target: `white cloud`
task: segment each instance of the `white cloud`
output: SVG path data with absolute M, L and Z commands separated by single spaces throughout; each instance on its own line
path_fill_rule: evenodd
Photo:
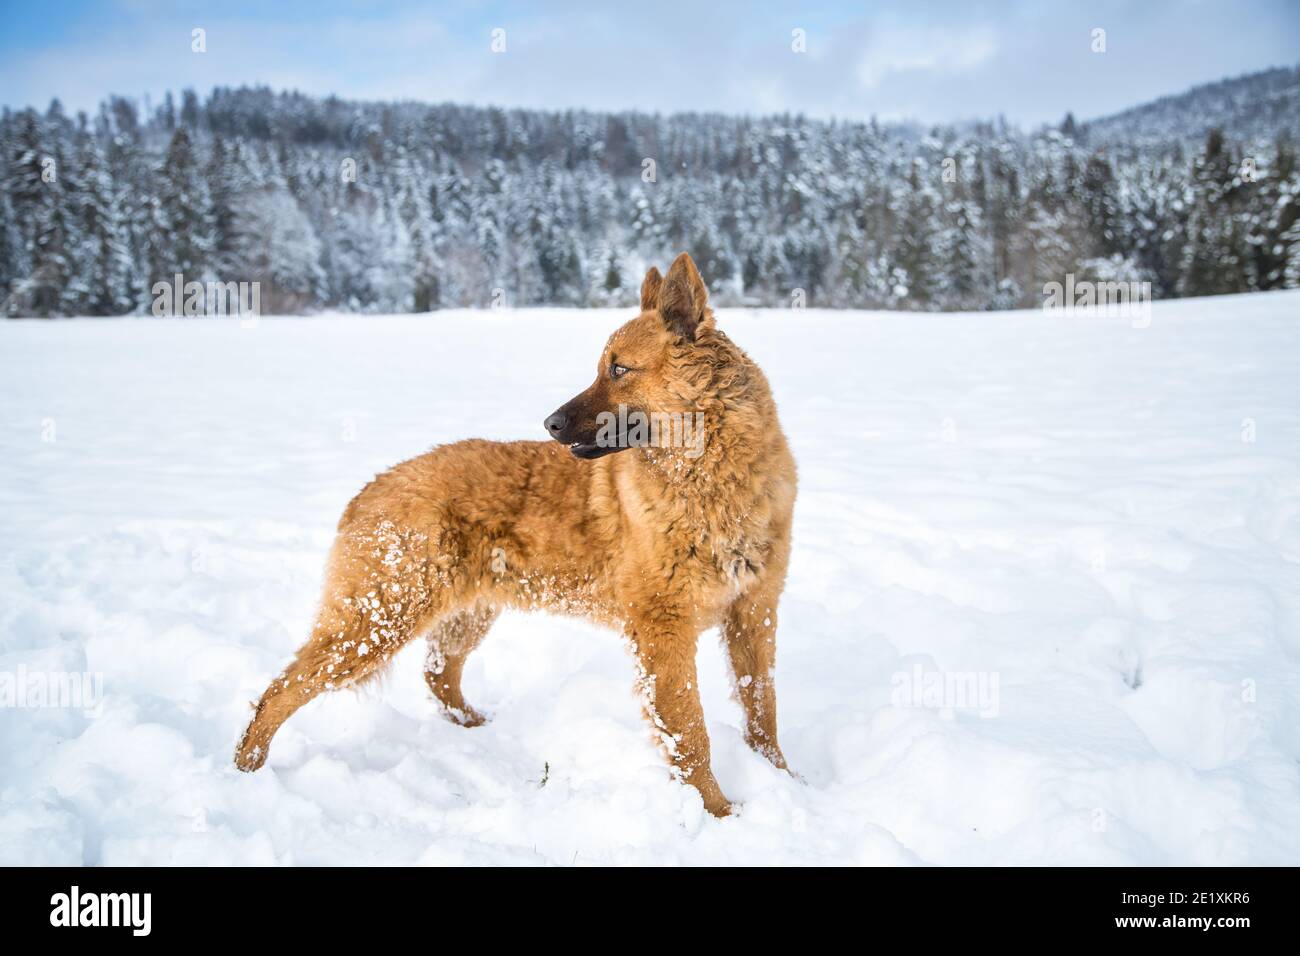
M 953 74 L 970 70 L 991 61 L 999 51 L 997 35 L 991 27 L 979 27 L 957 31 L 931 28 L 918 30 L 894 28 L 873 32 L 870 47 L 857 63 L 856 76 L 862 88 L 870 90 L 878 87 L 884 79 L 894 74 L 913 72 Z

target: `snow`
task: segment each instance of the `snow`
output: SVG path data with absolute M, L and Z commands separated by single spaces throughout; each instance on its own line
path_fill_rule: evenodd
M 0 323 L 0 675 L 99 675 L 77 707 L 8 706 L 0 710 L 0 863 L 85 864 L 458 863 L 1295 864 L 1300 851 L 1300 292 L 1155 303 L 1150 326 L 1088 316 L 722 311 L 718 321 L 769 373 L 801 472 L 791 570 L 781 609 L 777 679 L 782 745 L 798 778 L 777 771 L 745 746 L 716 634 L 702 639 L 700 678 L 718 778 L 740 813 L 714 821 L 694 791 L 671 779 L 635 704 L 633 663 L 616 635 L 564 618 L 506 615 L 466 668 L 466 697 L 493 719 L 471 730 L 439 717 L 422 679 L 423 641 L 410 645 L 380 683 L 320 697 L 285 725 L 262 772 L 241 775 L 230 761 L 253 700 L 307 635 L 326 549 L 342 506 L 377 469 L 460 437 L 542 438 L 541 418 L 589 383 L 602 341 L 631 311 L 444 312 L 432 316 L 238 320 L 89 320 Z

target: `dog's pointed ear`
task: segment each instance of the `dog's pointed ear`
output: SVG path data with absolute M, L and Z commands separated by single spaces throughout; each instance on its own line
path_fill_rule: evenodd
M 664 280 L 657 267 L 651 267 L 648 271 L 641 287 L 640 296 L 640 307 L 643 312 L 651 311 L 657 308 L 661 289 Z
M 673 262 L 666 277 L 663 281 L 658 298 L 658 309 L 670 330 L 689 340 L 694 340 L 696 331 L 706 314 L 708 294 L 707 289 L 689 253 L 682 252 Z

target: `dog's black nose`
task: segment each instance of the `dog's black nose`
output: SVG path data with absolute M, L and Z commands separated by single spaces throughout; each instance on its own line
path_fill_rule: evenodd
M 553 436 L 558 434 L 563 431 L 568 422 L 567 416 L 562 409 L 553 413 L 545 419 L 544 426 Z

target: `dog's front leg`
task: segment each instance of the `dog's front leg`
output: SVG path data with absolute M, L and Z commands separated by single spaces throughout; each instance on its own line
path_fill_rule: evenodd
M 631 633 L 640 670 L 639 685 L 644 709 L 663 747 L 676 775 L 699 791 L 706 809 L 715 816 L 727 816 L 731 811 L 731 805 L 720 789 L 710 765 L 710 745 L 699 693 L 695 661 L 697 637 L 693 631 L 680 628 L 641 626 L 632 628 Z

